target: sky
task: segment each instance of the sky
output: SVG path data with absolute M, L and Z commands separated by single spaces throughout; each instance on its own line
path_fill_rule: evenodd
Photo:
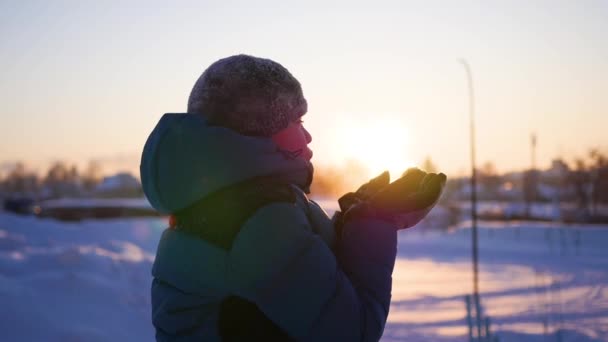
M 459 59 L 467 59 L 473 73 L 478 164 L 491 160 L 502 172 L 530 167 L 530 134 L 538 135 L 537 157 L 539 166 L 546 167 L 558 154 L 570 160 L 593 147 L 608 148 L 608 1 L 335 1 L 328 4 L 323 1 L 198 1 L 194 2 L 114 1 L 0 1 L 0 167 L 21 160 L 40 168 L 57 159 L 82 164 L 94 158 L 114 167 L 136 170 L 145 139 L 164 112 L 184 112 L 191 87 L 207 66 L 221 57 L 242 53 L 273 59 L 286 67 L 300 80 L 310 108 L 304 123 L 313 136 L 314 164 L 337 165 L 356 159 L 374 172 L 387 168 L 394 171 L 421 163 L 427 155 L 447 175 L 467 175 L 470 161 L 468 91 L 466 73 Z

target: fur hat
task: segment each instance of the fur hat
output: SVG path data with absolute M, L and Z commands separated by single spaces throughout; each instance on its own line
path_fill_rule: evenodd
M 307 109 L 307 103 L 303 95 L 300 83 L 288 70 L 278 63 L 271 60 L 241 54 L 221 59 L 210 65 L 199 78 L 192 89 L 188 103 L 188 112 L 202 114 L 210 124 L 230 128 L 244 135 L 269 137 L 275 134 L 306 113 Z

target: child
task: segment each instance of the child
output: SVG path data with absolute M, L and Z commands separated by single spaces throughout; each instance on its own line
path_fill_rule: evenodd
M 150 135 L 142 152 L 141 177 L 144 191 L 152 206 L 162 213 L 171 214 L 171 227 L 162 234 L 153 268 L 152 302 L 157 341 L 284 340 L 307 341 L 378 341 L 382 335 L 389 309 L 391 293 L 391 276 L 395 260 L 398 229 L 412 226 L 425 216 L 439 198 L 446 177 L 412 170 L 390 185 L 387 172 L 340 200 L 341 210 L 332 221 L 316 203 L 305 197 L 313 177 L 312 152 L 308 147 L 311 137 L 300 120 L 307 110 L 307 104 L 298 81 L 282 65 L 270 60 L 244 55 L 223 58 L 209 66 L 192 88 L 186 114 L 165 114 Z

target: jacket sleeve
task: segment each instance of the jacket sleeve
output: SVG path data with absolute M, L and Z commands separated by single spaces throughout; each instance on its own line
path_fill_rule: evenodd
M 264 314 L 292 337 L 301 341 L 378 341 L 382 335 L 390 306 L 392 274 L 395 259 L 397 235 L 395 229 L 387 223 L 374 220 L 362 220 L 346 223 L 342 239 L 337 242 L 335 255 L 327 245 L 312 229 L 303 211 L 296 206 L 285 203 L 274 203 L 260 209 L 248 220 L 235 240 L 230 256 L 229 284 L 233 284 L 233 293 L 255 303 Z

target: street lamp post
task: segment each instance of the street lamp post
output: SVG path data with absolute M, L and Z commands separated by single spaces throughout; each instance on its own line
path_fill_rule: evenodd
M 475 128 L 474 119 L 475 105 L 474 90 L 472 72 L 469 63 L 464 59 L 460 59 L 459 61 L 463 66 L 467 75 L 469 95 L 470 125 L 470 137 L 471 159 L 471 205 L 472 227 L 472 246 L 473 280 L 473 291 L 476 313 L 477 337 L 481 338 L 481 312 L 479 296 L 478 277 L 478 240 L 477 217 L 476 173 L 476 161 L 475 138 Z

